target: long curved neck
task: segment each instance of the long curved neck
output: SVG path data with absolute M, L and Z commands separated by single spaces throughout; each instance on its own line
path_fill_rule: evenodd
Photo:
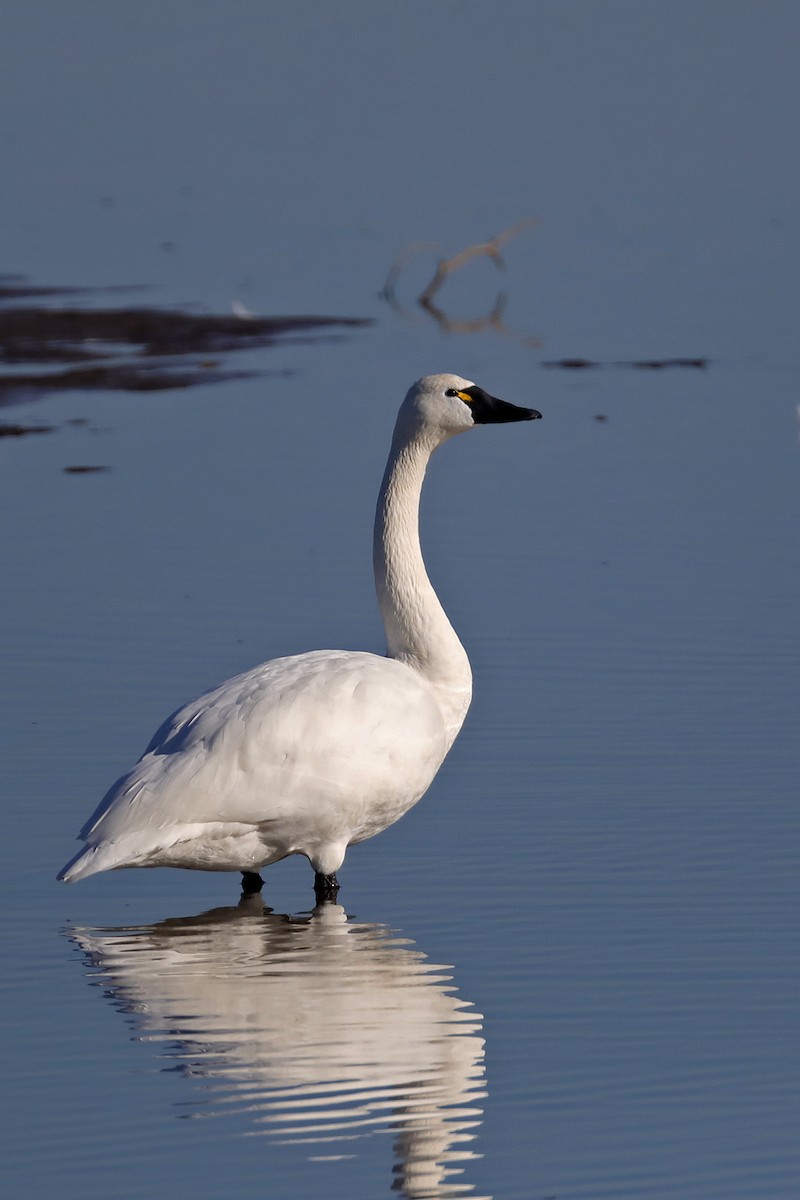
M 472 678 L 468 658 L 435 593 L 426 572 L 419 539 L 419 503 L 427 464 L 437 444 L 419 431 L 408 437 L 398 424 L 377 503 L 374 532 L 373 558 L 377 596 L 386 634 L 388 656 L 406 663 L 421 674 L 433 687 L 452 737 L 458 732 L 470 703 Z

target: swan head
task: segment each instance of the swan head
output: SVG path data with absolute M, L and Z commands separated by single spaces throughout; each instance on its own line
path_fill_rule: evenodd
M 418 431 L 430 432 L 437 440 L 442 441 L 477 425 L 537 419 L 542 416 L 537 410 L 518 406 L 493 397 L 472 381 L 453 374 L 433 374 L 417 380 L 409 390 L 401 407 L 398 422 L 407 435 Z

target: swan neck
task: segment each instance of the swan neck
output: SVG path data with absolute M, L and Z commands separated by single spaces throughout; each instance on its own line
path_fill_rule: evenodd
M 433 686 L 454 736 L 463 721 L 471 696 L 471 671 L 466 653 L 449 621 L 429 580 L 422 555 L 419 533 L 419 504 L 427 466 L 432 454 L 439 444 L 422 430 L 406 436 L 400 427 L 395 433 L 377 504 L 374 535 L 374 565 L 377 596 L 386 633 L 388 656 L 406 663 L 425 677 Z

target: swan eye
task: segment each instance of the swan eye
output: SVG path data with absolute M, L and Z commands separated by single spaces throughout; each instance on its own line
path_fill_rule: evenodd
M 458 392 L 452 388 L 448 388 L 444 394 L 448 397 L 458 397 Z
M 448 397 L 459 398 L 467 404 L 471 404 L 474 398 L 468 391 L 462 391 L 452 388 L 448 388 L 444 394 Z

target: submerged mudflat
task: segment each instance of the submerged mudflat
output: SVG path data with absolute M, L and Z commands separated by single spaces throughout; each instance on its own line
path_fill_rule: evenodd
M 368 319 L 307 314 L 260 316 L 244 312 L 226 314 L 197 312 L 173 307 L 89 303 L 99 295 L 87 289 L 42 287 L 6 279 L 0 286 L 0 407 L 59 392 L 104 390 L 134 392 L 159 391 L 227 381 L 264 373 L 250 364 L 245 370 L 231 365 L 230 358 L 238 352 L 269 347 L 290 339 L 317 340 L 370 324 Z M 104 288 L 102 296 L 111 300 L 136 288 Z M 17 436 L 42 429 L 17 425 L 12 432 Z

